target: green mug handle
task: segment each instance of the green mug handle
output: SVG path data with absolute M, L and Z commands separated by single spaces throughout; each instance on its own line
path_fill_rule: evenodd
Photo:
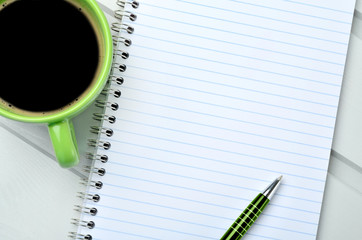
M 55 151 L 56 157 L 61 167 L 65 168 L 69 168 L 74 166 L 79 163 L 79 155 L 77 143 L 75 136 L 73 124 L 68 118 L 60 122 L 52 123 L 48 125 L 50 137 Z

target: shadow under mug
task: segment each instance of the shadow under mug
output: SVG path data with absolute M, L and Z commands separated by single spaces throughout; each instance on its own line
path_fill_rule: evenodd
M 102 11 L 94 0 L 67 0 L 67 1 L 75 4 L 84 10 L 92 20 L 92 26 L 98 38 L 98 44 L 101 49 L 102 54 L 99 57 L 99 63 L 97 72 L 91 86 L 79 100 L 70 106 L 61 110 L 50 113 L 43 116 L 41 115 L 20 113 L 5 105 L 0 104 L 0 115 L 18 121 L 34 123 L 45 123 L 48 125 L 50 137 L 55 151 L 56 157 L 60 165 L 61 166 L 67 168 L 77 165 L 79 161 L 79 155 L 77 143 L 75 137 L 73 125 L 70 119 L 84 110 L 93 102 L 103 89 L 107 81 L 111 68 L 113 56 L 113 44 L 110 29 L 107 21 Z M 14 0 L 0 0 L 0 6 L 4 6 L 7 2 Z

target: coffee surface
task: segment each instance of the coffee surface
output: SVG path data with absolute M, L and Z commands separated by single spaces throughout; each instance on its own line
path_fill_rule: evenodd
M 6 104 L 24 110 L 35 112 L 44 112 L 57 110 L 66 107 L 77 99 L 90 85 L 94 78 L 99 61 L 99 48 L 95 31 L 82 10 L 63 0 L 19 0 L 7 5 L 0 12 L 0 100 L 6 100 Z

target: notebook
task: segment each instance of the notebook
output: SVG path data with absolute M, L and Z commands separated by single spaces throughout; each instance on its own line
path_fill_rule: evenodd
M 95 103 L 107 107 L 93 116 L 102 123 L 102 127 L 92 129 L 97 135 L 88 142 L 97 149 L 88 155 L 93 163 L 86 193 L 80 196 L 84 199 L 83 213 L 74 223 L 79 226 L 78 232 L 71 235 L 75 239 L 94 239 L 98 240 L 121 239 L 194 240 L 219 239 L 252 199 L 280 174 L 284 176 L 282 184 L 266 209 L 244 238 L 250 240 L 276 239 L 303 240 L 316 239 L 320 213 L 350 33 L 355 1 L 307 0 L 217 0 L 199 1 L 193 0 L 143 1 L 119 0 L 116 14 L 120 22 L 113 24 L 115 48 L 114 68 L 108 89 L 107 101 Z

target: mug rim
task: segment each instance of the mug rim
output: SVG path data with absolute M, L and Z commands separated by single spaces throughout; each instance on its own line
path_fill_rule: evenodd
M 15 120 L 24 122 L 45 123 L 52 123 L 61 121 L 65 119 L 70 118 L 78 114 L 94 101 L 103 88 L 108 78 L 111 68 L 113 57 L 113 43 L 109 26 L 108 22 L 103 12 L 95 1 L 96 0 L 83 0 L 83 2 L 88 2 L 90 7 L 94 13 L 98 23 L 103 36 L 104 55 L 101 64 L 99 73 L 98 78 L 95 82 L 94 86 L 89 90 L 87 94 L 74 104 L 71 106 L 63 110 L 60 110 L 52 114 L 42 116 L 40 115 L 33 116 L 18 114 L 20 113 L 14 113 L 0 107 L 0 115 Z

